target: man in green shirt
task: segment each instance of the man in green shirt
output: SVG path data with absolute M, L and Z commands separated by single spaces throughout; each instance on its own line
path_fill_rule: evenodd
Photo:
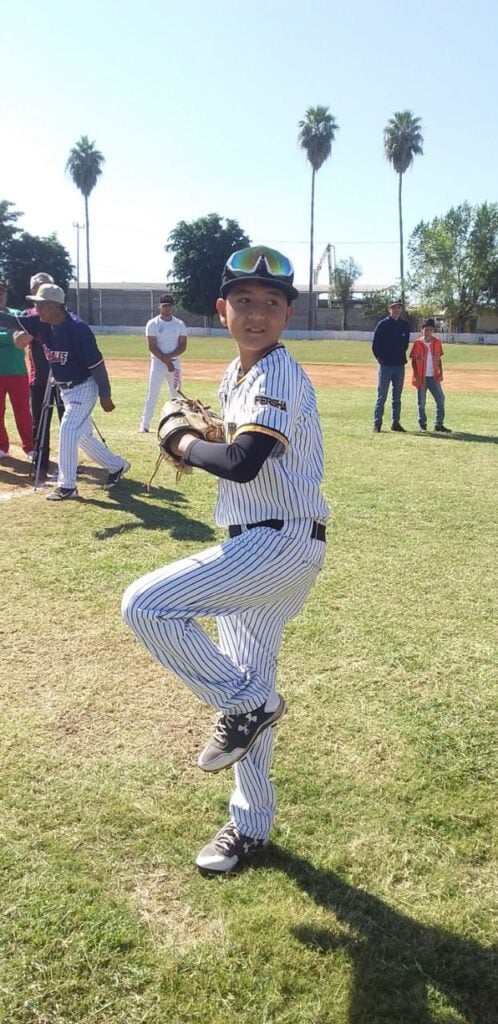
M 9 451 L 9 437 L 6 429 L 5 420 L 6 397 L 9 397 L 24 453 L 31 459 L 34 454 L 33 427 L 29 401 L 29 392 L 28 377 L 24 353 L 14 345 L 12 332 L 0 328 L 0 459 L 6 458 Z M 7 287 L 4 281 L 0 281 L 0 311 L 18 315 L 21 311 L 7 308 L 6 304 L 7 296 Z

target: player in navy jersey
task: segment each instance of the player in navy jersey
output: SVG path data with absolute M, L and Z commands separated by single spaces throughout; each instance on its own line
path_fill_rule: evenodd
M 277 661 L 284 625 L 299 613 L 324 561 L 327 506 L 322 494 L 323 446 L 314 390 L 306 374 L 279 340 L 292 315 L 292 300 L 296 298 L 291 262 L 279 252 L 259 245 L 233 253 L 225 265 L 217 311 L 237 344 L 238 355 L 226 371 L 219 391 L 227 442 L 209 443 L 186 431 L 175 439 L 176 452 L 187 463 L 220 477 L 215 521 L 228 529 L 228 539 L 217 546 L 152 572 L 130 585 L 123 598 L 123 614 L 128 624 L 160 664 L 176 673 L 201 700 L 220 712 L 212 737 L 200 755 L 199 767 L 209 773 L 234 765 L 235 788 L 230 801 L 230 820 L 198 854 L 196 862 L 202 872 L 228 872 L 267 844 L 276 806 L 274 788 L 269 778 L 273 743 L 273 726 L 285 711 L 285 702 L 276 690 Z M 216 646 L 195 619 L 206 616 L 216 616 L 219 642 Z
M 59 445 L 59 468 L 57 488 L 48 495 L 48 499 L 59 501 L 77 497 L 76 479 L 78 446 L 95 461 L 109 471 L 106 487 L 114 487 L 129 468 L 129 463 L 115 454 L 93 435 L 91 415 L 98 396 L 102 407 L 108 413 L 115 408 L 111 395 L 111 389 L 104 360 L 89 326 L 66 310 L 64 291 L 56 285 L 48 283 L 40 286 L 35 294 L 26 297 L 35 303 L 36 315 L 9 316 L 0 313 L 0 325 L 19 330 L 40 342 L 52 376 L 59 387 L 65 409 L 60 428 Z

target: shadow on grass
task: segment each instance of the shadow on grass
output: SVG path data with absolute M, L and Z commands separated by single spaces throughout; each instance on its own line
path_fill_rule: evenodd
M 191 518 L 188 513 L 189 505 L 187 498 L 180 492 L 162 488 L 155 488 L 153 493 L 149 494 L 145 490 L 137 495 L 137 489 L 146 486 L 127 478 L 122 480 L 116 488 L 106 491 L 102 499 L 84 496 L 84 504 L 99 507 L 109 512 L 129 512 L 135 517 L 135 522 L 122 523 L 96 531 L 94 535 L 97 540 L 104 540 L 116 535 L 139 529 L 167 531 L 175 540 L 192 540 L 202 542 L 212 541 L 217 538 L 215 531 L 203 522 Z M 172 507 L 172 505 L 186 505 L 186 514 Z M 159 506 L 156 503 L 159 498 L 163 504 Z
M 8 455 L 0 461 L 0 484 L 4 483 L 21 487 L 32 487 L 33 483 L 31 476 L 31 463 L 25 459 L 20 459 L 14 456 Z
M 271 844 L 263 860 L 265 868 L 285 872 L 318 905 L 324 908 L 351 931 L 350 935 L 341 935 L 323 928 L 300 926 L 291 929 L 296 938 L 319 956 L 343 949 L 350 959 L 353 970 L 349 1016 L 349 1024 L 436 1024 L 456 1024 L 455 1015 L 441 1008 L 435 1017 L 429 1006 L 429 988 L 439 994 L 442 1004 L 453 1008 L 466 1024 L 498 1024 L 498 948 L 491 950 L 439 928 L 422 924 L 394 910 L 380 899 L 347 883 L 332 871 L 315 868 L 310 862 Z
M 437 432 L 436 433 L 429 431 L 425 432 L 422 431 L 418 432 L 412 432 L 414 436 L 418 436 L 442 442 L 449 442 L 454 441 L 479 443 L 498 444 L 498 437 L 490 435 L 481 435 L 469 433 L 454 431 L 450 434 L 446 434 Z

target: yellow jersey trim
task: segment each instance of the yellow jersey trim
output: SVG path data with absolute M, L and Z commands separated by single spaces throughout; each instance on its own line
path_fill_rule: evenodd
M 246 424 L 237 428 L 237 429 L 231 439 L 233 442 L 241 433 L 251 432 L 262 433 L 275 438 L 277 440 L 286 448 L 288 448 L 289 443 L 287 438 L 284 435 L 277 431 L 262 425 L 252 424 Z

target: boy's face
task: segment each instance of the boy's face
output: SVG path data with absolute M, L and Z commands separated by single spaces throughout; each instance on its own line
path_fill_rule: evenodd
M 279 289 L 252 281 L 245 282 L 241 281 L 231 287 L 226 299 L 218 298 L 216 307 L 223 325 L 227 326 L 232 336 L 237 343 L 241 352 L 256 356 L 254 362 L 267 350 L 276 344 L 282 332 L 286 327 L 292 315 L 293 309 L 288 305 L 286 295 Z
M 430 341 L 433 332 L 431 327 L 425 327 L 423 330 L 423 335 L 426 342 Z

